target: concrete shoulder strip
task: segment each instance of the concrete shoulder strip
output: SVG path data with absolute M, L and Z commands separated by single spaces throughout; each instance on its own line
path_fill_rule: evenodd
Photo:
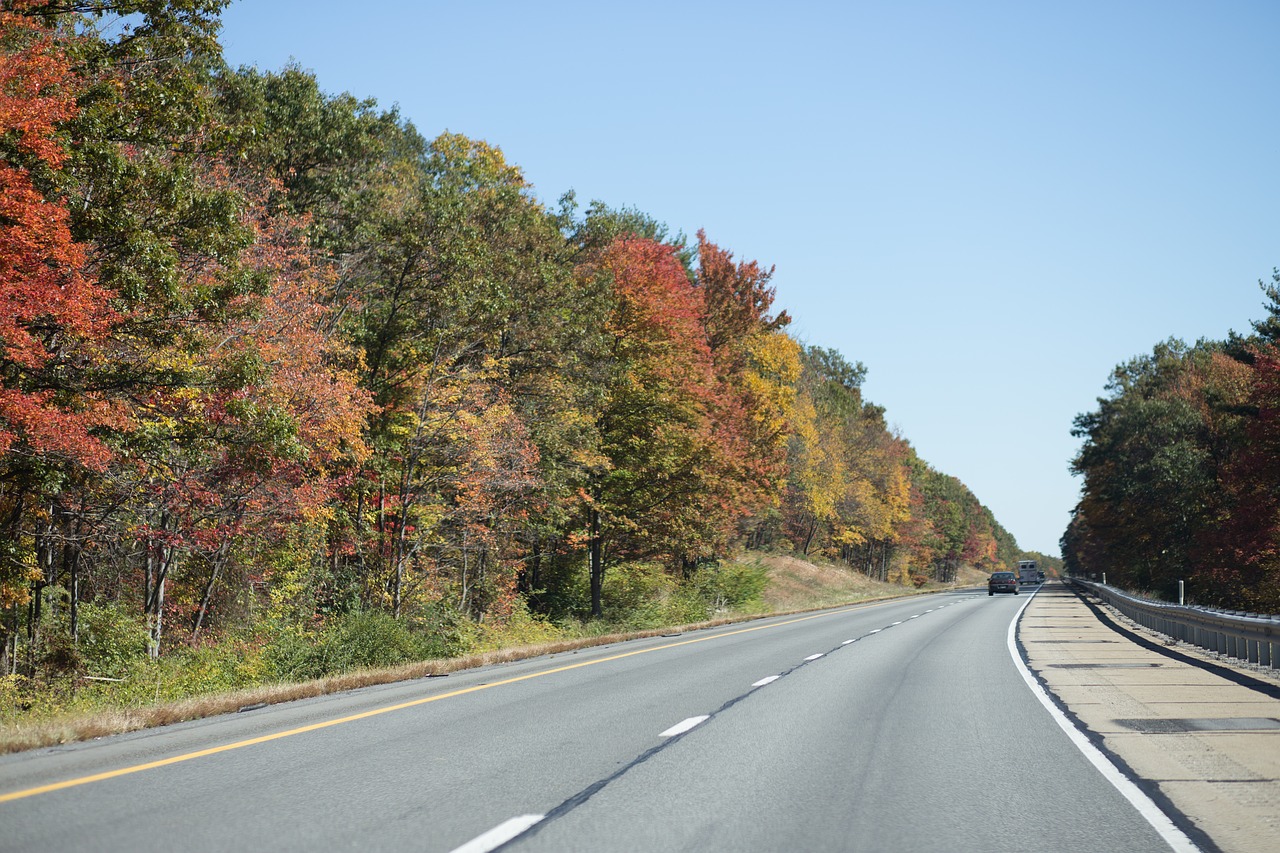
M 1017 611 L 1010 623 L 1007 634 L 1007 648 L 1018 671 L 1033 693 L 1072 742 L 1095 767 L 1137 810 L 1176 853 L 1199 853 L 1199 849 L 1145 793 L 1116 767 L 1083 733 L 1079 731 L 1050 698 L 1022 660 L 1016 645 L 1016 626 L 1023 612 L 1034 598 L 1034 592 Z

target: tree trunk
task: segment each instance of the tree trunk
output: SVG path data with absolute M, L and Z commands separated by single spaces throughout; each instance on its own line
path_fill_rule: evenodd
M 816 518 L 813 518 L 809 525 L 802 550 L 802 555 L 807 556 L 817 528 L 817 523 Z
M 198 636 L 207 613 L 213 590 L 221 570 L 225 564 L 230 545 L 230 536 L 220 544 L 214 557 L 209 579 L 206 585 L 204 593 L 193 623 L 192 636 L 193 640 Z
M 64 513 L 70 516 L 68 543 L 64 546 L 63 557 L 68 579 L 68 589 L 69 629 L 73 645 L 78 645 L 79 623 L 79 569 L 82 550 L 81 535 L 82 530 L 80 514 Z
M 166 579 L 173 557 L 173 548 L 160 542 L 149 542 L 147 550 L 147 558 L 144 583 L 146 590 L 144 606 L 150 638 L 149 653 L 153 659 L 159 657 L 161 640 L 163 635 L 163 615 Z M 161 528 L 167 530 L 167 518 Z
M 603 563 L 601 529 L 599 511 L 593 507 L 589 510 L 591 535 L 589 544 L 590 566 L 591 612 L 592 618 L 599 618 L 603 616 L 602 605 L 602 590 L 604 567 Z
M 18 622 L 17 607 L 6 609 L 0 622 L 0 675 L 16 675 Z
M 466 542 L 466 534 L 463 534 L 461 551 L 462 555 L 461 586 L 461 590 L 459 602 L 459 611 L 466 613 L 468 606 L 469 584 L 469 571 L 468 552 Z

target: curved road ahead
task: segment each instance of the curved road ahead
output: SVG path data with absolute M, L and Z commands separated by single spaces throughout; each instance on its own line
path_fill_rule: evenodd
M 966 591 L 792 616 L 627 643 L 332 696 L 0 759 L 0 851 L 170 850 L 601 851 L 1098 851 L 1167 851 L 1170 847 L 1072 744 L 1022 679 L 1008 648 L 1009 627 L 1027 598 Z

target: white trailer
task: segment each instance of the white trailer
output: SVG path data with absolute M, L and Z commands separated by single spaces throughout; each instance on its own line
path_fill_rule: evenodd
M 1036 561 L 1032 560 L 1023 560 L 1018 562 L 1018 579 L 1020 585 L 1033 585 L 1041 583 L 1041 578 Z

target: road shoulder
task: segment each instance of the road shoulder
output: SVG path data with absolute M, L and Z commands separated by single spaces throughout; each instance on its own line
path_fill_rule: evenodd
M 1029 668 L 1081 729 L 1159 804 L 1180 814 L 1171 816 L 1203 849 L 1245 853 L 1269 849 L 1280 834 L 1280 687 L 1244 673 L 1167 648 L 1126 628 L 1061 584 L 1046 584 L 1022 613 L 1017 636 Z

